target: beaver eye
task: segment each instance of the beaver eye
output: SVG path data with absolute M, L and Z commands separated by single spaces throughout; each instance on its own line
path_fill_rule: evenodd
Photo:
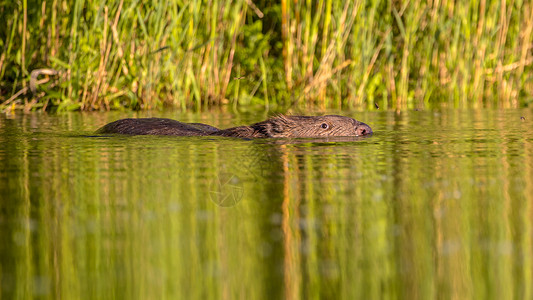
M 321 126 L 323 129 L 327 129 L 329 127 L 327 123 L 322 123 Z

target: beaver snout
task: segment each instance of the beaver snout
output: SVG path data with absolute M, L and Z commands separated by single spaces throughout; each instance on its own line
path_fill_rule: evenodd
M 360 122 L 356 127 L 355 132 L 356 130 L 356 135 L 359 136 L 371 134 L 373 133 L 372 129 L 367 124 Z

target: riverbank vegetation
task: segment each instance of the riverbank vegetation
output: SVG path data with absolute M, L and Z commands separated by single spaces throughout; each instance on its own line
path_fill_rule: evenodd
M 0 31 L 0 109 L 65 110 L 153 109 L 169 106 L 185 109 L 202 109 L 210 106 L 227 105 L 231 107 L 314 105 L 325 107 L 346 107 L 360 109 L 390 108 L 394 109 L 427 108 L 444 105 L 451 107 L 482 107 L 487 106 L 516 107 L 532 105 L 533 98 L 533 3 L 529 1 L 474 1 L 466 2 L 444 1 L 342 1 L 322 0 L 314 1 L 190 0 L 127 1 L 77 0 L 19 0 L 0 2 L 0 18 L 5 21 Z

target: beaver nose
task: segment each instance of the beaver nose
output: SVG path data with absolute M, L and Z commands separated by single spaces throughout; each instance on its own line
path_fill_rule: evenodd
M 356 128 L 356 135 L 359 136 L 371 134 L 373 133 L 372 129 L 366 124 L 361 122 Z

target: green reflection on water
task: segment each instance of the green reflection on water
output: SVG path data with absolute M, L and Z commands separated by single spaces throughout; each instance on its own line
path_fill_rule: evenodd
M 91 136 L 91 131 L 115 117 L 98 115 L 30 115 L 7 119 L 0 116 L 0 278 L 2 299 L 47 298 L 88 299 L 241 298 L 479 298 L 483 299 L 532 298 L 532 243 L 533 147 L 532 114 L 529 110 L 487 111 L 391 112 L 354 114 L 374 128 L 375 135 L 364 139 L 278 141 L 213 138 L 125 137 Z M 228 123 L 226 115 L 202 121 L 216 125 Z M 170 116 L 196 122 L 198 116 Z

